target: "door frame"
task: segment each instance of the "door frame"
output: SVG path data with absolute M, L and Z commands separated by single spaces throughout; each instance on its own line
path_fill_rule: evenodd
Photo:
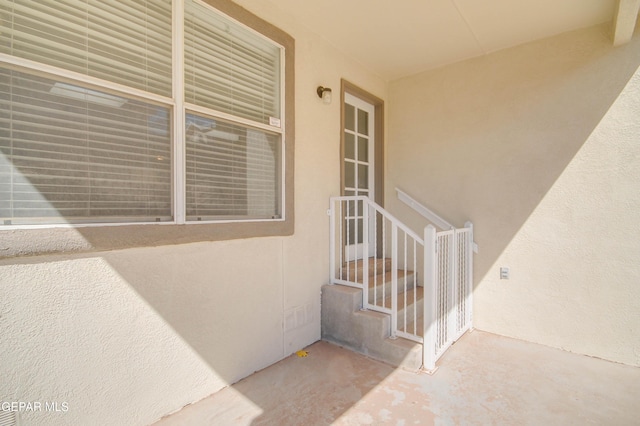
M 374 201 L 381 206 L 384 206 L 384 169 L 385 165 L 384 160 L 384 101 L 344 79 L 341 80 L 340 106 L 341 110 L 340 117 L 340 175 L 341 195 L 344 195 L 345 180 L 343 163 L 345 158 L 344 121 L 345 92 L 353 96 L 373 105 L 375 114 L 374 127 L 374 187 Z
M 345 79 L 341 79 L 340 106 L 340 195 L 345 196 L 345 178 L 344 173 L 345 145 L 344 130 L 345 124 L 344 120 L 345 114 L 345 92 L 374 106 L 374 138 L 373 142 L 374 148 L 374 196 L 373 201 L 384 208 L 384 172 L 385 168 L 384 155 L 385 151 L 384 112 L 384 101 Z M 382 222 L 377 220 L 377 231 L 376 229 L 378 253 L 375 253 L 376 256 L 382 256 Z

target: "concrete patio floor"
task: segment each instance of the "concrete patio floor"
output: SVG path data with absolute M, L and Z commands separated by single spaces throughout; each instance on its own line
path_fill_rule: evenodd
M 474 330 L 462 337 L 443 357 L 435 374 L 415 373 L 395 368 L 325 342 L 318 342 L 307 348 L 308 357 L 291 356 L 229 387 L 158 422 L 157 426 L 194 425 L 458 425 L 640 425 L 640 369 L 574 354 L 551 348 Z

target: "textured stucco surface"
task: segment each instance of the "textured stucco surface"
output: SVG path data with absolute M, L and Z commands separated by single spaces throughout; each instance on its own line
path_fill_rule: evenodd
M 0 352 L 0 397 L 3 401 L 54 402 L 68 405 L 67 412 L 20 412 L 24 424 L 87 424 L 89 419 L 95 419 L 95 424 L 140 424 L 150 420 L 147 413 L 162 410 L 166 395 L 172 393 L 176 384 L 186 384 L 177 400 L 184 404 L 207 392 L 207 388 L 220 381 L 216 374 L 148 303 L 141 298 L 121 274 L 104 258 L 79 259 L 51 261 L 0 267 L 0 283 L 2 290 L 0 301 L 0 322 L 2 329 Z
M 385 100 L 387 84 L 282 13 L 276 13 L 258 1 L 245 1 L 242 5 L 294 37 L 296 45 L 295 84 L 296 125 L 295 162 L 295 230 L 292 236 L 237 239 L 230 241 L 201 242 L 141 248 L 124 248 L 126 244 L 110 244 L 115 250 L 101 251 L 81 234 L 64 231 L 64 241 L 31 241 L 26 254 L 54 245 L 60 249 L 85 252 L 76 254 L 16 257 L 0 260 L 0 400 L 53 401 L 69 403 L 67 413 L 23 413 L 29 425 L 81 425 L 147 424 L 204 397 L 320 339 L 320 289 L 328 277 L 328 197 L 339 194 L 340 102 L 324 105 L 314 92 L 319 84 L 338 91 L 343 77 Z M 9 243 L 0 241 L 0 251 Z
M 474 223 L 475 239 L 481 249 L 475 260 L 474 326 L 480 329 L 635 366 L 640 365 L 640 229 L 638 222 L 640 206 L 640 39 L 638 33 L 629 45 L 612 48 L 607 26 L 588 29 L 517 47 L 394 82 L 388 88 L 391 110 L 388 151 L 388 208 L 420 230 L 425 222 L 397 200 L 390 189 L 397 186 L 459 226 L 469 219 Z M 511 279 L 499 280 L 499 268 L 510 267 Z

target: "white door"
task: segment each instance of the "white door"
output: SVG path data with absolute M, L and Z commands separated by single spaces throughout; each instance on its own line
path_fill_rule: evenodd
M 375 188 L 374 159 L 375 155 L 374 142 L 375 106 L 345 92 L 344 118 L 343 116 L 344 128 L 343 191 L 344 196 L 367 196 L 373 200 Z M 364 257 L 363 243 L 364 221 L 363 202 L 349 203 L 345 216 L 345 224 L 347 245 L 344 250 L 349 259 L 359 259 Z M 372 256 L 375 248 L 373 243 L 375 232 L 375 214 L 370 214 L 368 230 L 370 244 L 368 256 Z

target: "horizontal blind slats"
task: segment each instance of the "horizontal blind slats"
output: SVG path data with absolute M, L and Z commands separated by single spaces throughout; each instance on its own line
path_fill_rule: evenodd
M 124 217 L 138 221 L 167 220 L 171 215 L 171 179 L 169 123 L 169 109 L 122 97 L 112 105 L 102 105 L 105 99 L 112 102 L 110 95 L 92 91 L 91 97 L 78 86 L 67 85 L 73 96 L 65 96 L 65 91 L 55 91 L 57 81 L 9 70 L 0 70 L 0 111 L 7 111 L 0 119 L 8 128 L 0 136 L 0 219 L 37 222 L 43 218 L 52 221 L 82 222 L 94 218 L 112 222 Z M 79 99 L 73 97 L 79 93 L 88 95 Z
M 200 118 L 201 126 L 192 125 L 188 130 L 186 160 L 187 217 L 193 220 L 200 218 L 218 218 L 228 216 L 236 216 L 256 218 L 270 218 L 279 216 L 278 198 L 277 194 L 280 189 L 279 179 L 280 157 L 280 136 L 236 125 L 219 120 L 209 120 L 207 127 L 206 120 Z M 198 122 L 198 116 L 187 114 L 187 122 Z
M 54 2 L 44 2 L 16 0 L 6 12 L 11 17 L 4 19 L 6 25 L 0 35 L 0 51 L 16 56 L 100 78 L 166 96 L 171 96 L 172 61 L 171 50 L 171 2 L 167 0 L 150 0 L 134 2 L 101 1 L 75 2 L 58 1 Z
M 141 102 L 127 95 L 108 94 L 92 89 L 20 72 L 0 69 L 0 220 L 22 223 L 171 220 L 172 207 L 171 124 L 170 107 Z M 0 4 L 0 52 L 168 97 L 172 91 L 172 0 L 117 1 L 113 0 L 17 0 Z M 281 47 L 218 13 L 207 5 L 185 0 L 185 99 L 192 104 L 246 123 L 268 124 L 271 117 L 280 118 Z M 187 129 L 190 121 L 206 125 L 188 130 L 185 141 L 186 207 L 188 220 L 231 218 L 266 218 L 281 217 L 282 135 L 216 119 L 188 114 Z
M 269 117 L 279 118 L 280 92 L 280 48 L 245 29 L 234 22 L 226 20 L 203 5 L 187 0 L 185 6 L 185 99 L 190 103 L 246 118 L 262 124 L 269 123 Z

